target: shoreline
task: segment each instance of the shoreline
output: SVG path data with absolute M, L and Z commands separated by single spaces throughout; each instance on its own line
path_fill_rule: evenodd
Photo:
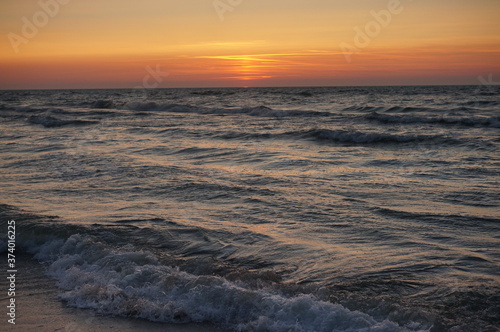
M 23 254 L 16 257 L 18 262 L 18 272 L 16 276 L 16 310 L 15 325 L 8 322 L 7 307 L 10 297 L 2 296 L 0 300 L 4 312 L 2 316 L 4 317 L 0 323 L 0 331 L 28 331 L 93 332 L 107 331 L 112 332 L 128 332 L 143 331 L 158 332 L 162 331 L 177 332 L 195 332 L 199 331 L 216 332 L 225 332 L 229 331 L 207 324 L 197 324 L 193 323 L 181 324 L 158 323 L 145 320 L 121 317 L 105 316 L 96 315 L 92 310 L 68 307 L 64 303 L 57 299 L 57 295 L 62 291 L 56 287 L 56 281 L 45 275 L 44 266 L 37 261 L 27 255 Z M 8 290 L 8 281 L 5 277 L 0 284 L 1 289 Z

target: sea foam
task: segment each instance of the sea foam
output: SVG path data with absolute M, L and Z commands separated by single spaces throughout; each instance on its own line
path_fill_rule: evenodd
M 38 247 L 32 247 L 32 251 L 36 253 L 35 258 L 50 262 L 49 275 L 58 280 L 58 285 L 66 291 L 59 297 L 69 305 L 80 308 L 92 309 L 101 314 L 140 318 L 160 322 L 180 323 L 193 322 L 208 322 L 238 331 L 405 331 L 409 330 L 389 320 L 378 321 L 364 313 L 349 310 L 338 304 L 322 301 L 311 295 L 298 295 L 290 297 L 269 289 L 253 289 L 242 282 L 234 282 L 218 276 L 206 275 L 195 275 L 181 271 L 177 268 L 162 264 L 151 252 L 139 250 L 130 245 L 119 248 L 112 248 L 89 235 L 72 235 L 65 241 L 58 239 L 51 240 Z

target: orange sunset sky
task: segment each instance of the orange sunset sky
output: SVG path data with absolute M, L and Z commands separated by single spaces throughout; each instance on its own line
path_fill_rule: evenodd
M 159 87 L 299 86 L 463 84 L 479 84 L 476 77 L 491 75 L 500 82 L 500 0 L 218 0 L 0 0 L 0 31 L 2 36 L 0 44 L 0 89 L 89 88 L 132 88 L 142 84 L 148 66 L 170 74 L 157 83 Z

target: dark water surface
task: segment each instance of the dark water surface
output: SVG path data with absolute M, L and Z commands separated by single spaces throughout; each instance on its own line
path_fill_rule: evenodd
M 207 322 L 239 331 L 499 331 L 500 318 L 500 216 L 499 203 L 500 87 L 447 87 L 184 89 L 149 90 L 147 98 L 132 90 L 0 91 L 0 176 L 2 228 L 10 217 L 18 221 L 18 247 L 51 264 L 48 273 L 60 283 L 62 299 L 72 306 L 94 309 L 97 313 L 144 318 L 164 322 Z

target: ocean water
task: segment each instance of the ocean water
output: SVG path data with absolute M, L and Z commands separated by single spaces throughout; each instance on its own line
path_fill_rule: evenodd
M 216 89 L 95 90 L 0 91 L 0 226 L 4 235 L 9 219 L 17 220 L 17 251 L 27 251 L 47 266 L 47 274 L 58 281 L 62 299 L 67 305 L 94 310 L 98 314 L 134 317 L 169 323 L 207 322 L 233 331 L 499 331 L 500 321 L 500 134 L 500 86 L 443 86 L 433 87 L 220 88 Z M 7 245 L 2 237 L 3 253 Z

